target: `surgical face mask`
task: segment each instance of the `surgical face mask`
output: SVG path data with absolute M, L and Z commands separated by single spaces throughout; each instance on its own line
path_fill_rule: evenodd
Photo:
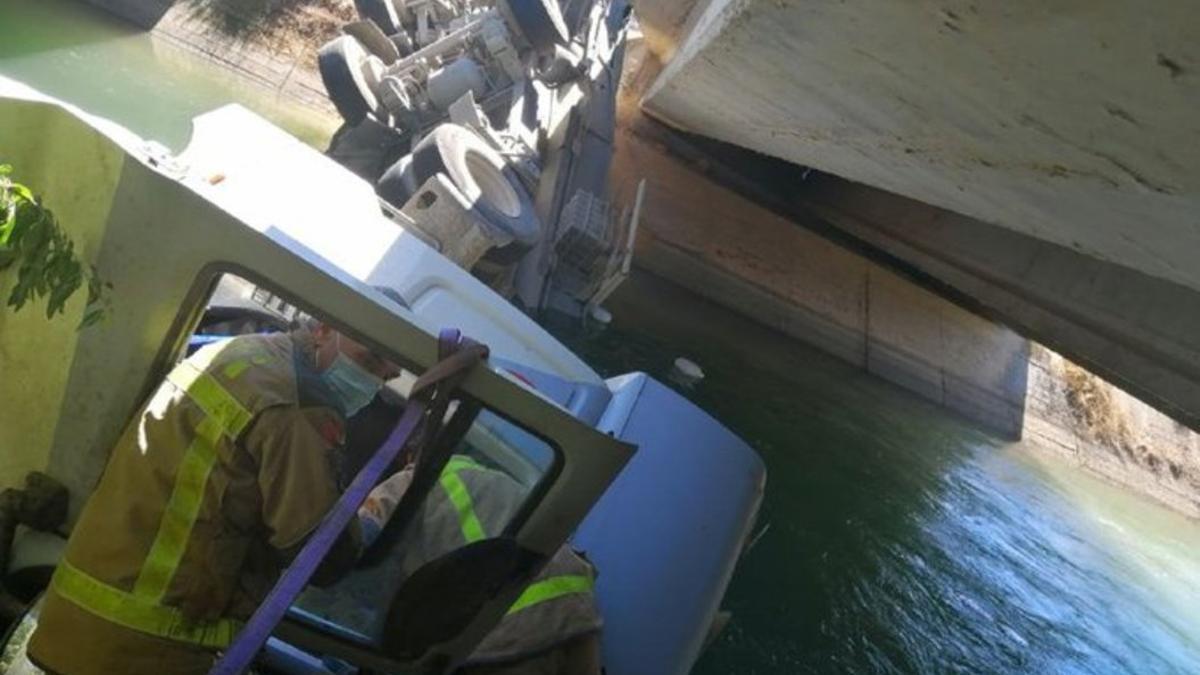
M 333 392 L 341 405 L 342 411 L 346 417 L 350 417 L 367 405 L 368 405 L 384 384 L 383 380 L 368 371 L 345 355 L 340 348 L 340 335 L 338 333 L 335 345 L 337 352 L 335 359 L 321 375 L 324 382 Z

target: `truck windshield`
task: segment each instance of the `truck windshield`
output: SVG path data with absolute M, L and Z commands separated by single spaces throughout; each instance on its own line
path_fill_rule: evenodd
M 330 587 L 309 587 L 293 606 L 293 615 L 361 643 L 377 645 L 387 638 L 385 622 L 391 600 L 408 577 L 425 564 L 479 539 L 498 537 L 515 525 L 521 514 L 527 512 L 538 485 L 554 465 L 556 453 L 548 443 L 490 411 L 484 409 L 456 448 L 441 478 L 404 532 L 385 532 L 352 572 Z

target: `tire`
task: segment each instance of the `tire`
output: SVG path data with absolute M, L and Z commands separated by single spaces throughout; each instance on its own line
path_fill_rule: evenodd
M 532 198 L 506 160 L 474 132 L 456 124 L 443 124 L 432 131 L 418 143 L 412 154 L 411 170 L 413 185 L 419 186 L 436 174 L 443 172 L 473 205 L 472 209 L 487 222 L 513 238 L 512 243 L 489 252 L 489 258 L 494 260 L 515 261 L 539 243 L 542 237 L 541 223 L 535 212 Z
M 399 211 L 416 192 L 419 186 L 415 185 L 415 179 L 411 171 L 412 155 L 406 155 L 398 160 L 382 174 L 376 186 L 376 193 Z
M 361 19 L 373 21 L 386 35 L 391 36 L 401 31 L 401 23 L 399 17 L 391 0 L 354 0 L 354 4 Z
M 345 121 L 353 126 L 361 123 L 366 116 L 377 108 L 377 102 L 363 73 L 363 67 L 370 54 L 351 36 L 343 35 L 325 44 L 320 50 L 318 56 L 318 68 L 329 98 Z
M 556 0 L 500 0 L 507 6 L 508 12 L 527 41 L 539 52 L 552 51 L 556 45 L 567 45 L 569 41 L 569 33 Z

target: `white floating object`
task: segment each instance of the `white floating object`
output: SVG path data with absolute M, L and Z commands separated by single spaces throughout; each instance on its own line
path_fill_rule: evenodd
M 590 312 L 590 318 L 601 326 L 607 326 L 613 321 L 613 316 L 611 312 L 603 307 L 599 306 L 594 306 Z
M 674 360 L 671 377 L 678 382 L 686 386 L 690 386 L 695 384 L 704 378 L 704 373 L 700 366 L 694 362 L 684 357 L 680 357 Z

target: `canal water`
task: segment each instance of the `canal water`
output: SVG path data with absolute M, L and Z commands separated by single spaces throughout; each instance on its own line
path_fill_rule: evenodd
M 22 81 L 43 92 L 69 102 L 93 114 L 114 119 L 142 137 L 159 142 L 172 149 L 182 150 L 191 134 L 190 120 L 197 115 L 234 101 L 258 113 L 310 144 L 323 144 L 336 128 L 334 121 L 317 117 L 307 110 L 288 103 L 274 91 L 239 78 L 178 47 L 151 39 L 148 35 L 78 0 L 0 0 L 0 74 Z
M 826 355 L 760 328 L 669 284 L 644 275 L 630 281 L 610 305 L 617 321 L 600 334 L 563 326 L 556 332 L 607 375 L 641 369 L 667 382 L 671 361 L 680 354 L 700 363 L 707 377 L 687 395 L 753 444 L 769 466 L 768 487 L 759 525 L 766 530 L 744 557 L 725 601 L 734 621 L 695 668 L 696 675 L 776 675 L 810 673 L 1200 673 L 1200 524 L 1026 448 L 995 439 L 928 403 Z
M 641 369 L 665 381 L 671 360 L 682 354 L 700 363 L 708 377 L 686 394 L 753 444 L 768 464 L 769 483 L 760 523 L 764 531 L 745 555 L 725 601 L 735 618 L 694 670 L 699 675 L 777 675 L 809 673 L 1200 673 L 1200 525 L 1028 449 L 996 440 L 932 406 L 816 351 L 798 345 L 650 276 L 638 275 L 613 300 L 615 324 L 602 332 L 557 325 L 554 330 L 606 375 Z M 243 103 L 317 146 L 331 131 L 328 123 L 282 105 L 273 93 L 242 83 L 196 58 L 159 43 L 71 0 L 0 0 L 0 74 L 19 79 L 177 149 L 187 142 L 190 117 L 228 101 Z

